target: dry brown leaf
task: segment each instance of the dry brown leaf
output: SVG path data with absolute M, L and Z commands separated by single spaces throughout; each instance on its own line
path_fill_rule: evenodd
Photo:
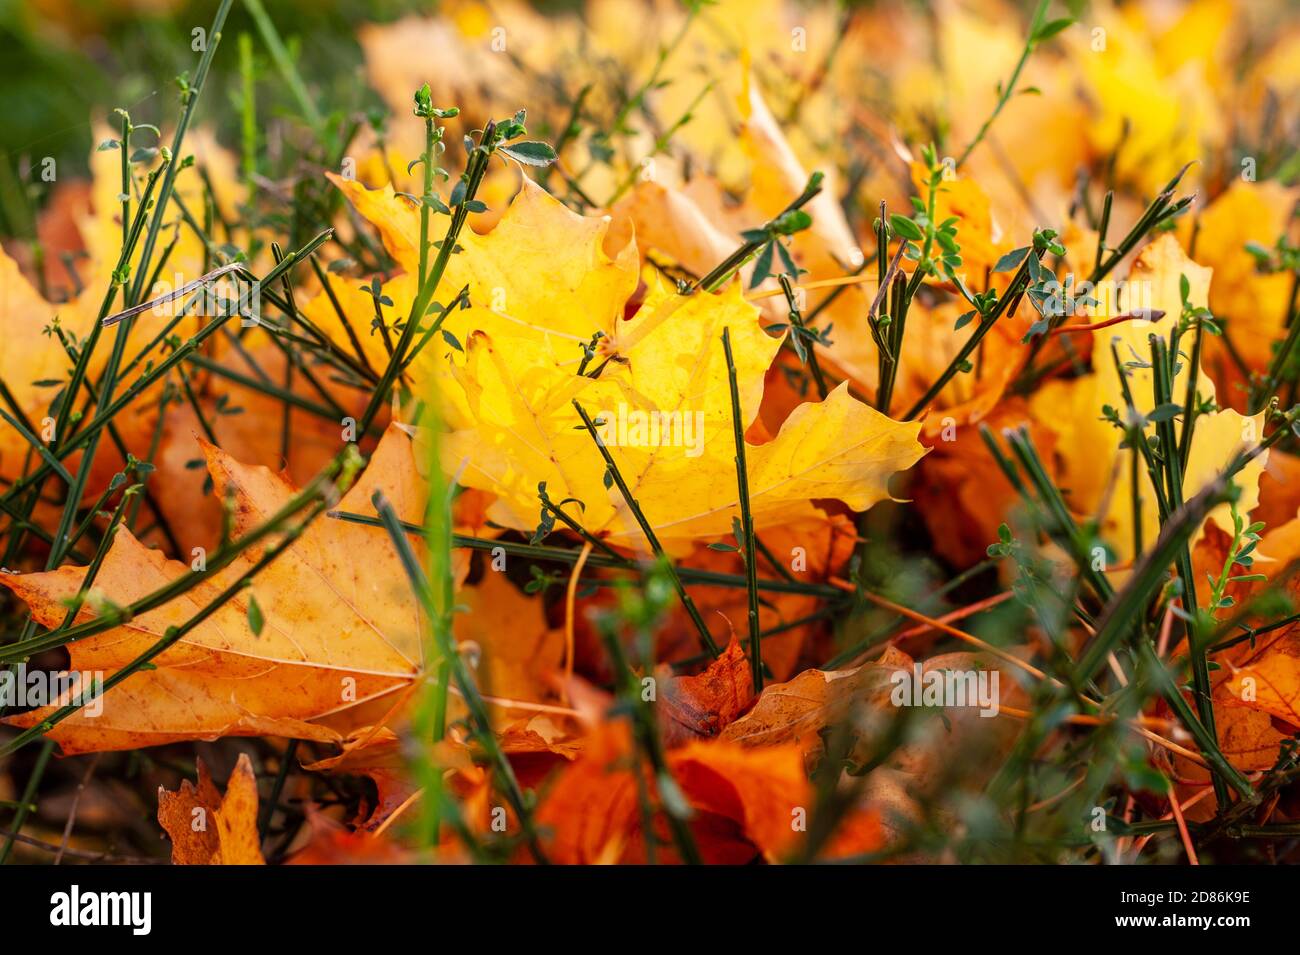
M 399 737 L 391 729 L 381 728 L 374 730 L 365 727 L 343 742 L 343 752 L 336 756 L 304 764 L 302 768 L 307 771 L 330 774 L 366 776 L 375 784 L 378 801 L 356 823 L 358 827 L 372 831 L 387 821 L 389 817 L 412 797 L 416 790 L 407 770 L 407 761 L 403 754 Z
M 905 706 L 894 702 L 895 683 L 903 675 L 912 673 L 919 664 L 906 654 L 890 646 L 879 660 L 851 669 L 834 671 L 806 670 L 788 683 L 767 686 L 749 713 L 726 728 L 720 738 L 754 748 L 792 742 L 812 764 L 823 750 L 822 731 L 850 719 L 864 749 L 896 719 L 904 716 Z M 944 705 L 942 721 L 919 715 L 904 743 L 895 750 L 888 764 L 910 775 L 914 790 L 939 790 L 956 766 L 964 762 L 984 767 L 965 774 L 963 784 L 977 779 L 994 762 L 979 757 L 1006 751 L 1019 731 L 1020 723 L 1004 715 L 984 716 L 981 708 L 969 700 L 963 705 Z M 985 672 L 997 675 L 998 683 L 992 699 L 996 705 L 1017 706 L 1025 697 L 1011 673 L 974 653 L 950 653 L 932 657 L 919 665 L 923 675 L 938 671 Z
M 662 690 L 661 706 L 656 709 L 660 717 L 663 742 L 666 747 L 673 748 L 695 740 L 712 738 L 740 715 L 753 697 L 753 682 L 750 664 L 738 640 L 733 638 L 723 653 L 698 675 L 673 677 L 661 680 Z
M 855 705 L 864 704 L 869 707 L 881 707 L 888 701 L 890 674 L 897 668 L 883 663 L 869 663 L 853 669 L 835 671 L 805 670 L 788 682 L 766 686 L 749 713 L 725 728 L 720 735 L 722 739 L 745 746 L 756 747 L 790 743 L 798 746 L 807 758 L 820 752 L 822 745 L 820 734 L 823 729 L 847 717 Z
M 256 780 L 248 754 L 241 754 L 223 795 L 218 792 L 203 761 L 197 761 L 198 779 L 197 787 L 186 779 L 174 793 L 159 787 L 157 819 L 172 841 L 172 863 L 179 865 L 265 865 L 258 834 L 258 797 Z
M 694 812 L 689 825 L 703 861 L 716 864 L 739 864 L 759 856 L 774 863 L 791 855 L 805 836 L 804 826 L 814 799 L 799 747 L 788 744 L 749 749 L 719 740 L 693 742 L 667 754 L 670 773 Z M 572 864 L 647 862 L 648 856 L 636 775 L 636 757 L 626 725 L 608 724 L 594 735 L 582 757 L 561 772 L 537 811 L 536 822 L 548 832 L 546 851 L 557 862 Z M 881 832 L 872 813 L 853 814 L 840 842 L 832 844 L 829 853 L 850 855 L 870 851 L 881 844 Z M 657 812 L 653 825 L 657 861 L 680 862 L 664 819 Z

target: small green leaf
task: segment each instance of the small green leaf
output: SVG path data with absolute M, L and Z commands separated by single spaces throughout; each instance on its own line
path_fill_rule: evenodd
M 1006 253 L 998 260 L 993 269 L 995 273 L 1009 272 L 1014 270 L 1018 267 L 1029 251 L 1029 247 L 1022 247 Z
M 1179 405 L 1175 403 L 1165 403 L 1151 412 L 1147 417 L 1148 421 L 1159 423 L 1164 421 L 1171 420 L 1175 417 L 1182 414 L 1184 409 Z
M 894 212 L 890 217 L 890 224 L 895 233 L 906 239 L 914 241 L 919 241 L 923 239 L 923 232 L 911 219 Z
M 1059 33 L 1076 22 L 1070 18 L 1061 18 L 1044 24 L 1034 35 L 1032 39 L 1034 43 L 1039 43 Z
M 765 245 L 756 260 L 749 287 L 751 290 L 758 287 L 770 276 L 773 260 L 775 241 L 771 241 Z
M 249 625 L 255 635 L 260 636 L 265 624 L 264 616 L 258 603 L 255 596 L 250 594 L 247 613 Z
M 427 117 L 431 116 L 433 111 L 431 95 L 431 91 L 428 83 L 424 83 L 414 94 L 414 101 L 415 105 L 414 114 L 419 117 Z
M 557 155 L 553 147 L 544 142 L 534 141 L 526 141 L 502 146 L 499 151 L 525 165 L 540 167 L 548 166 L 556 161 Z

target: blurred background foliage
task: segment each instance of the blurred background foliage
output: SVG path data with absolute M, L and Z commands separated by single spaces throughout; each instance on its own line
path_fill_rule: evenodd
M 20 240 L 35 239 L 35 213 L 47 198 L 49 185 L 39 175 L 42 161 L 53 157 L 60 177 L 85 177 L 92 144 L 91 122 L 109 117 L 114 107 L 128 108 L 134 122 L 168 127 L 176 112 L 176 78 L 194 65 L 194 30 L 207 30 L 218 0 L 0 0 L 0 101 L 4 106 L 4 121 L 0 123 L 0 236 Z M 381 98 L 367 85 L 357 31 L 364 24 L 385 24 L 412 13 L 433 14 L 439 11 L 439 0 L 265 0 L 265 6 L 317 103 L 330 105 L 333 119 L 362 116 L 377 119 L 385 113 Z M 224 38 L 231 48 L 214 62 L 210 89 L 218 94 L 205 103 L 202 122 L 228 144 L 240 143 L 240 60 L 234 51 L 240 34 L 250 34 L 256 63 L 259 120 L 269 132 L 271 119 L 302 116 L 292 93 L 279 83 L 247 5 L 237 2 L 230 11 Z M 533 0 L 533 7 L 545 13 L 581 10 L 582 0 Z M 1086 0 L 1064 0 L 1062 6 L 1076 16 Z M 852 6 L 873 7 L 871 0 L 847 0 Z M 927 2 L 910 0 L 919 11 L 927 12 Z M 274 124 L 277 132 L 294 124 Z M 1018 3 L 1028 11 L 1033 0 Z M 806 0 L 816 6 L 828 0 Z
M 34 211 L 40 207 L 49 186 L 38 173 L 46 157 L 55 159 L 59 178 L 85 176 L 92 143 L 91 119 L 104 119 L 116 107 L 127 107 L 134 121 L 168 128 L 176 115 L 176 77 L 194 65 L 194 29 L 207 30 L 218 2 L 213 0 L 0 0 L 0 103 L 4 103 L 4 120 L 0 124 L 0 234 L 17 239 L 34 238 Z M 366 114 L 380 108 L 381 100 L 363 81 L 363 57 L 355 36 L 359 24 L 388 22 L 411 12 L 436 10 L 436 3 L 401 0 L 335 0 L 326 4 L 304 0 L 270 0 L 265 4 L 305 81 L 339 114 Z M 215 60 L 209 89 L 217 94 L 204 107 L 204 124 L 214 126 L 223 141 L 238 143 L 240 61 L 233 51 L 240 33 L 253 35 L 259 76 L 274 79 L 248 7 L 237 2 L 230 11 L 225 38 L 232 50 Z M 274 82 L 258 84 L 259 107 L 264 118 L 296 113 L 294 98 Z

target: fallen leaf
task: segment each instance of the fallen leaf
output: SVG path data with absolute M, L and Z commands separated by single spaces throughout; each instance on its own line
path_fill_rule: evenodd
M 724 740 L 753 748 L 792 743 L 810 760 L 822 751 L 821 733 L 824 729 L 849 717 L 855 707 L 880 708 L 887 702 L 890 690 L 890 676 L 898 667 L 879 663 L 869 663 L 853 669 L 835 671 L 805 670 L 788 682 L 770 685 L 765 688 L 748 714 L 724 728 L 720 736 Z
M 50 734 L 68 753 L 133 748 L 187 739 L 212 739 L 225 735 L 277 735 L 315 739 L 338 739 L 335 730 L 309 722 L 330 715 L 342 715 L 364 702 L 408 686 L 421 668 L 421 616 L 394 547 L 383 530 L 321 517 L 291 549 L 257 575 L 252 589 L 266 621 L 260 636 L 249 627 L 247 595 L 234 598 L 154 660 L 156 668 L 138 673 L 103 696 L 103 714 L 89 718 L 83 710 L 54 727 Z M 111 675 L 161 639 L 169 626 L 184 624 L 250 565 L 254 557 L 242 556 L 226 570 L 174 600 L 109 631 L 70 645 L 71 668 Z M 424 484 L 417 479 L 408 436 L 391 427 L 360 478 L 338 506 L 345 511 L 373 513 L 372 492 L 382 490 L 404 521 L 422 519 Z M 96 580 L 96 588 L 122 607 L 191 572 L 191 568 L 144 547 L 124 528 L 119 531 Z M 291 483 L 263 467 L 246 467 L 212 446 L 204 447 L 218 496 L 232 487 L 236 503 L 235 534 L 246 532 L 272 515 L 295 494 Z M 0 574 L 0 582 L 27 603 L 35 619 L 50 627 L 60 624 L 66 612 L 62 601 L 78 592 L 85 568 L 66 566 L 45 574 Z M 11 725 L 32 726 L 49 712 L 38 710 L 8 719 Z M 78 615 L 81 621 L 95 616 L 88 606 Z
M 758 538 L 776 562 L 759 555 L 759 576 L 779 578 L 787 574 L 799 583 L 822 583 L 846 567 L 857 543 L 857 530 L 844 514 L 819 514 L 815 517 L 769 527 Z M 806 594 L 762 591 L 759 606 L 759 619 L 764 663 L 776 680 L 788 679 L 808 652 L 818 652 L 815 642 L 827 629 L 823 621 L 798 622 L 819 610 L 822 601 Z M 718 645 L 723 646 L 735 635 L 748 645 L 748 593 L 742 588 L 700 584 L 692 587 L 692 597 Z M 699 653 L 699 638 L 683 608 L 673 606 L 656 632 L 658 660 L 675 661 Z M 699 543 L 681 562 L 682 566 L 744 576 L 743 555 L 737 551 L 720 551 Z
M 1249 182 L 1238 178 L 1199 215 L 1195 247 L 1197 260 L 1213 269 L 1214 277 L 1209 290 L 1208 304 L 1215 316 L 1231 329 L 1232 341 L 1248 368 L 1264 372 L 1273 358 L 1272 342 L 1284 337 L 1290 306 L 1291 278 L 1284 271 L 1262 272 L 1247 247 L 1251 242 L 1268 249 L 1285 232 L 1288 214 L 1300 194 L 1300 190 L 1283 186 L 1273 181 Z M 1220 336 L 1208 336 L 1204 344 L 1206 369 L 1221 367 L 1226 375 L 1236 367 Z M 1244 411 L 1245 393 L 1231 386 L 1238 378 L 1225 376 L 1217 390 L 1230 405 Z M 1190 242 L 1190 223 L 1180 223 L 1179 236 Z
M 258 833 L 258 797 L 256 781 L 249 756 L 241 753 L 223 796 L 218 792 L 203 761 L 198 759 L 198 786 L 184 780 L 177 791 L 171 792 L 159 787 L 157 819 L 172 841 L 172 863 L 178 865 L 265 865 Z
M 289 865 L 357 865 L 408 864 L 415 861 L 412 853 L 389 838 L 369 832 L 351 830 L 312 807 L 308 807 L 307 813 L 309 836 L 307 844 L 293 853 L 285 862 Z
M 495 493 L 500 498 L 489 514 L 499 523 L 523 530 L 537 526 L 537 485 L 545 480 L 551 498 L 582 500 L 585 527 L 625 546 L 644 548 L 644 537 L 615 488 L 604 487 L 602 459 L 571 403 L 577 399 L 601 426 L 602 439 L 659 538 L 677 551 L 693 540 L 727 534 L 739 513 L 734 464 L 734 440 L 720 338 L 723 327 L 731 329 L 740 372 L 741 407 L 756 410 L 765 368 L 778 342 L 763 343 L 752 309 L 730 291 L 716 304 L 713 296 L 697 295 L 680 302 L 664 300 L 630 323 L 635 340 L 620 351 L 629 361 L 630 390 L 614 373 L 593 381 L 547 367 L 516 344 L 504 349 L 482 334 L 470 338 L 462 381 L 474 428 L 454 432 L 443 444 L 444 466 L 452 468 L 466 461 L 462 482 Z M 835 498 L 860 511 L 889 496 L 886 483 L 893 473 L 911 466 L 924 453 L 915 439 L 920 425 L 894 422 L 851 396 L 842 384 L 824 402 L 799 405 L 772 441 L 746 449 L 751 505 L 757 530 L 817 515 L 810 499 Z
M 693 811 L 689 825 L 704 862 L 716 864 L 738 864 L 759 857 L 774 863 L 793 853 L 806 833 L 801 826 L 811 810 L 813 795 L 799 747 L 789 744 L 749 749 L 719 740 L 692 742 L 668 754 L 668 769 Z M 566 864 L 645 862 L 647 857 L 636 771 L 636 757 L 626 725 L 608 724 L 595 734 L 583 756 L 561 771 L 539 807 L 535 821 L 548 832 L 545 849 L 554 861 Z M 842 842 L 831 847 L 836 853 L 855 854 L 879 846 L 881 837 L 878 825 L 869 813 L 851 820 Z M 681 861 L 664 820 L 656 808 L 652 836 L 659 861 Z
M 376 786 L 377 800 L 363 818 L 356 820 L 357 827 L 371 832 L 386 822 L 391 815 L 411 799 L 416 790 L 408 772 L 407 760 L 403 754 L 401 740 L 392 730 L 385 728 L 363 728 L 343 742 L 343 751 L 338 755 L 302 765 L 305 771 L 332 774 L 366 776 Z
M 712 661 L 702 673 L 694 676 L 681 676 L 662 679 L 662 706 L 656 710 L 660 715 L 663 743 L 670 749 L 698 739 L 712 738 L 739 716 L 753 697 L 753 684 L 750 664 L 737 639 L 733 638 L 721 655 Z

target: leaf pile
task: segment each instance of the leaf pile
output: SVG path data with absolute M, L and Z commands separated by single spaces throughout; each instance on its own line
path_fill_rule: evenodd
M 12 203 L 31 223 L 0 250 L 1 688 L 34 688 L 0 700 L 0 859 L 157 853 L 109 807 L 157 818 L 175 865 L 400 862 L 634 863 L 1291 861 L 1300 800 L 1300 403 L 1300 164 L 1300 19 L 1281 2 L 1034 3 L 862 4 L 595 2 L 543 13 L 526 3 L 458 0 L 387 23 L 352 23 L 344 40 L 366 82 L 250 3 L 267 56 L 221 40 L 228 0 L 158 127 L 118 110 L 96 117 L 85 172 L 24 190 Z M 230 101 L 204 88 L 237 65 Z

